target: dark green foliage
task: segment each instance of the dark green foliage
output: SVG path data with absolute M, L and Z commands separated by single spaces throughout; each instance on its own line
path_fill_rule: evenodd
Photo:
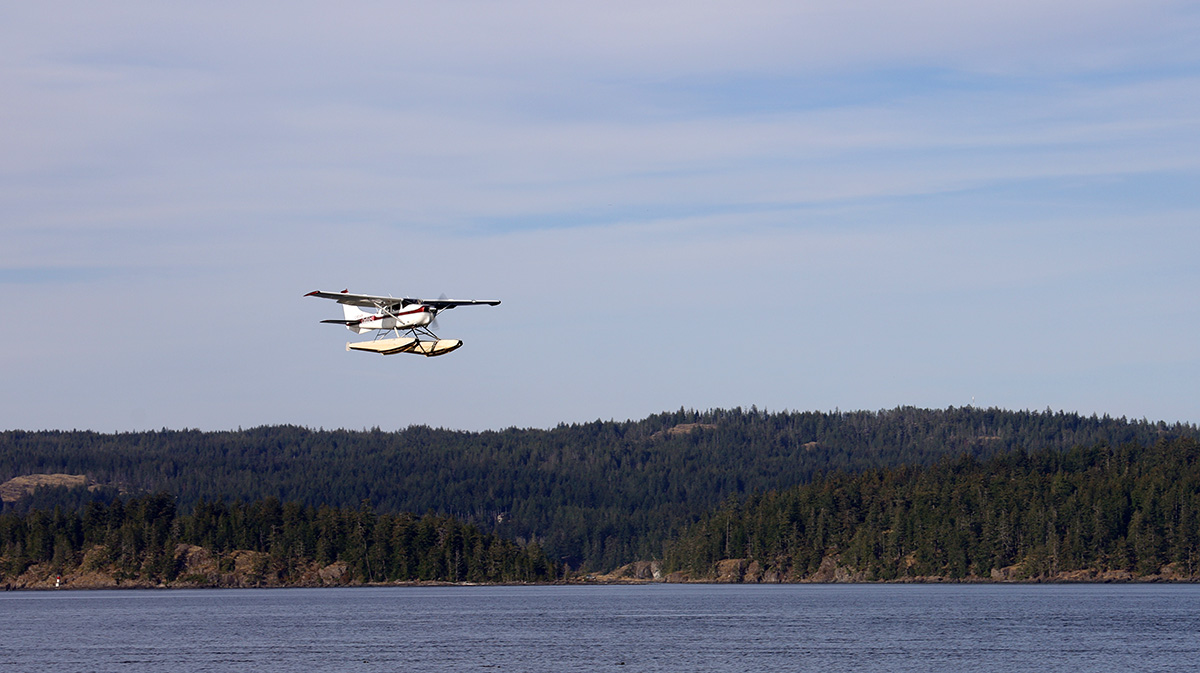
M 712 575 L 717 561 L 730 558 L 750 558 L 783 577 L 800 578 L 814 574 L 824 557 L 837 554 L 845 567 L 862 572 L 869 581 L 931 576 L 952 578 L 990 577 L 993 571 L 1007 568 L 1018 578 L 1054 577 L 1079 570 L 1124 571 L 1136 575 L 1157 574 L 1164 565 L 1173 564 L 1176 576 L 1200 576 L 1200 441 L 1185 437 L 1146 446 L 1128 443 L 1115 448 L 1105 444 L 1066 451 L 1016 452 L 981 461 L 968 454 L 927 468 L 906 467 L 835 475 L 819 482 L 750 498 L 745 502 L 730 501 L 667 546 L 667 570 L 684 570 L 700 578 Z
M 17 475 L 61 472 L 88 475 L 93 481 L 139 493 L 163 490 L 177 494 L 180 509 L 189 511 L 202 501 L 256 501 L 270 497 L 314 507 L 356 508 L 365 500 L 378 512 L 431 511 L 449 514 L 509 539 L 537 539 L 552 557 L 578 569 L 607 570 L 632 560 L 659 557 L 667 537 L 726 500 L 806 483 L 825 473 L 904 465 L 928 465 L 948 455 L 967 453 L 982 458 L 1019 449 L 1064 449 L 1101 442 L 1150 444 L 1161 437 L 1196 436 L 1196 427 L 1071 414 L 969 408 L 938 410 L 903 408 L 879 412 L 769 413 L 752 408 L 701 412 L 680 410 L 635 422 L 596 422 L 549 429 L 467 433 L 416 426 L 400 432 L 317 431 L 288 426 L 229 432 L 167 431 L 105 435 L 87 432 L 0 432 L 0 482 Z M 82 503 L 45 499 L 39 508 L 78 508 Z M 328 559 L 331 551 L 317 539 L 313 553 Z
M 82 513 L 56 508 L 50 513 L 35 509 L 23 515 L 7 513 L 0 516 L 0 580 L 18 575 L 34 563 L 51 563 L 56 573 L 79 567 L 86 555 L 93 569 L 115 565 L 119 578 L 163 582 L 177 579 L 181 544 L 206 548 L 221 560 L 218 572 L 234 571 L 232 552 L 242 550 L 267 554 L 251 572 L 251 583 L 270 576 L 278 585 L 298 581 L 304 572 L 338 561 L 345 562 L 350 581 L 375 582 L 414 580 L 492 582 L 548 581 L 556 578 L 558 570 L 537 545 L 522 546 L 443 515 L 377 514 L 366 503 L 357 508 L 307 507 L 270 498 L 249 503 L 197 502 L 192 514 L 179 514 L 173 497 L 161 493 L 105 503 L 91 502 Z M 203 580 L 215 584 L 217 578 Z

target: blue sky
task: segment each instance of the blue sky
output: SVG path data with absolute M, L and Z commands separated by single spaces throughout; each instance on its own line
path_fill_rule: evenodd
M 475 430 L 629 418 L 677 408 L 860 409 L 971 404 L 1200 422 L 1200 265 L 1200 9 L 1183 2 L 1008 2 L 984 8 L 956 2 L 481 2 L 211 3 L 202 7 L 119 1 L 18 6 L 0 29 L 0 338 L 0 429 L 221 429 L 283 423 L 330 428 L 437 426 Z M 340 316 L 336 305 L 301 296 L 313 288 L 366 293 L 502 299 L 501 307 L 459 308 L 441 318 L 441 335 L 465 340 L 464 348 L 442 359 L 346 353 L 350 332 L 318 321 Z

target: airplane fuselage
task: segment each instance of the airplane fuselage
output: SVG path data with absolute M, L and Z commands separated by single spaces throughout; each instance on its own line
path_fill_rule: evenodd
M 427 326 L 432 322 L 434 315 L 428 308 L 422 305 L 416 305 L 397 312 L 393 315 L 373 314 L 362 318 L 362 322 L 357 325 L 361 330 L 372 329 L 390 330 L 395 329 L 403 330 Z

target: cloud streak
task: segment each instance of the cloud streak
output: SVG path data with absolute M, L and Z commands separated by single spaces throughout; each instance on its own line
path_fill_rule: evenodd
M 1200 322 L 1194 291 L 1200 105 L 1196 10 L 1184 2 L 1025 2 L 978 8 L 950 2 L 892 3 L 351 3 L 335 11 L 317 3 L 175 7 L 132 2 L 15 9 L 0 31 L 0 119 L 0 228 L 0 312 L 0 358 L 7 376 L 2 427 L 232 427 L 284 422 L 327 427 L 398 427 L 417 422 L 473 429 L 643 415 L 665 409 L 722 405 L 817 409 L 980 403 L 1198 421 L 1187 374 L 1200 372 L 1191 337 Z M 343 352 L 347 332 L 314 323 L 337 312 L 301 293 L 346 287 L 363 292 L 500 297 L 499 309 L 458 309 L 441 322 L 469 345 L 446 359 L 374 358 Z

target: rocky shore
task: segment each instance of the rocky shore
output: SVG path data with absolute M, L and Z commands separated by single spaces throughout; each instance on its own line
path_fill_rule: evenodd
M 607 574 L 588 575 L 580 579 L 602 583 L 631 583 L 652 582 L 675 583 L 746 583 L 750 584 L 795 583 L 885 583 L 870 578 L 864 573 L 843 565 L 836 554 L 825 557 L 816 572 L 806 575 L 785 574 L 771 569 L 764 569 L 757 561 L 748 559 L 726 559 L 718 562 L 712 574 L 698 576 L 683 572 L 665 573 L 658 562 L 639 562 L 627 565 Z M 970 575 L 960 578 L 933 575 L 908 577 L 896 580 L 888 580 L 887 583 L 1097 583 L 1132 582 L 1199 582 L 1200 576 L 1187 574 L 1178 563 L 1163 565 L 1156 574 L 1139 574 L 1124 570 L 1101 570 L 1091 569 L 1045 573 L 1034 573 L 1022 564 L 992 570 L 988 576 Z
M 206 548 L 181 543 L 175 547 L 175 567 L 179 569 L 172 580 L 149 579 L 141 573 L 131 573 L 116 566 L 96 562 L 96 556 L 104 550 L 100 546 L 90 550 L 78 566 L 71 568 L 56 568 L 50 563 L 33 564 L 18 576 L 5 578 L 2 583 L 5 590 L 35 589 L 187 588 L 214 587 L 228 588 L 306 586 L 341 586 L 353 583 L 347 564 L 339 561 L 323 566 L 311 563 L 292 577 L 284 578 L 268 569 L 269 554 L 260 552 L 237 550 L 219 557 Z
M 310 564 L 286 577 L 269 570 L 269 556 L 261 552 L 238 550 L 219 556 L 202 547 L 180 543 L 175 550 L 176 574 L 172 580 L 159 580 L 96 562 L 95 558 L 103 549 L 98 547 L 87 554 L 77 567 L 57 569 L 46 563 L 32 565 L 19 575 L 0 580 L 0 590 L 180 588 L 257 588 L 408 585 L 448 585 L 465 583 L 408 581 L 381 583 L 365 583 L 354 579 L 348 564 L 340 561 L 326 565 Z M 589 584 L 711 583 L 775 584 L 792 583 L 870 583 L 864 573 L 845 567 L 835 554 L 825 558 L 816 572 L 805 576 L 785 575 L 763 567 L 756 561 L 744 559 L 728 559 L 718 562 L 712 575 L 696 576 L 681 572 L 665 573 L 658 561 L 644 561 L 628 564 L 609 573 L 588 573 L 573 575 L 556 583 Z M 1031 574 L 1020 565 L 994 570 L 987 576 L 952 578 L 941 576 L 918 576 L 888 581 L 892 583 L 1097 583 L 1130 582 L 1198 582 L 1200 577 L 1186 574 L 1177 564 L 1167 564 L 1156 573 L 1141 575 L 1127 571 L 1080 570 L 1050 574 Z

